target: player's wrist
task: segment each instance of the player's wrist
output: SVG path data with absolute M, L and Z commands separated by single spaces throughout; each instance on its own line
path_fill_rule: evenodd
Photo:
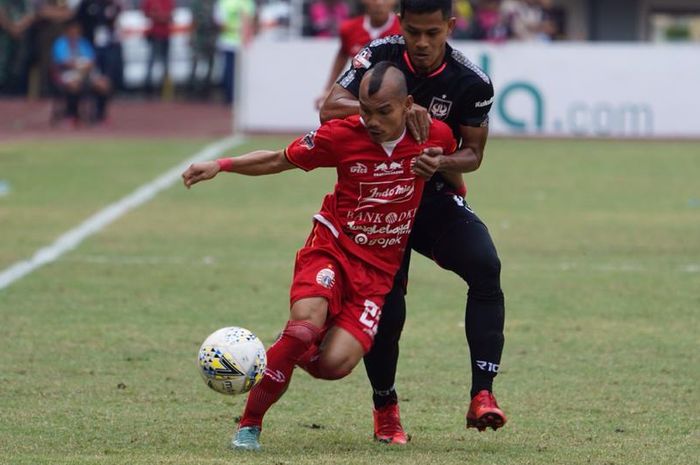
M 233 158 L 228 157 L 230 158 L 221 158 L 216 160 L 216 162 L 218 166 L 220 171 L 232 172 L 233 170 L 233 165 L 234 163 Z

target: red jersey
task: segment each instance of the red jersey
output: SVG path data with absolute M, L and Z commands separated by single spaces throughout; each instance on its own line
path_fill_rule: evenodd
M 456 150 L 456 142 L 449 127 L 436 119 L 431 123 L 429 141 L 419 145 L 407 131 L 396 141 L 380 144 L 372 142 L 358 114 L 342 120 L 332 120 L 293 142 L 286 148 L 285 155 L 290 162 L 307 171 L 319 167 L 337 167 L 337 182 L 333 193 L 326 195 L 319 213 L 314 216 L 315 220 L 329 229 L 337 239 L 342 249 L 381 270 L 394 275 L 400 264 L 421 198 L 424 182 L 411 171 L 411 162 L 425 147 L 441 147 L 446 155 Z
M 341 50 L 346 56 L 353 57 L 365 46 L 373 40 L 388 36 L 401 34 L 399 19 L 393 12 L 385 25 L 375 28 L 372 27 L 368 16 L 359 16 L 343 21 L 340 26 Z

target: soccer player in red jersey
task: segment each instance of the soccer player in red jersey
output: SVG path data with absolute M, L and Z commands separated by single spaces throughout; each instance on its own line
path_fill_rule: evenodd
M 324 92 L 315 101 L 316 109 L 320 109 L 323 102 L 350 58 L 355 56 L 363 47 L 373 40 L 391 35 L 400 34 L 400 24 L 397 16 L 393 11 L 397 0 L 361 0 L 366 14 L 348 19 L 342 22 L 340 28 L 340 38 L 341 44 L 333 63 L 329 77 L 324 88 Z
M 407 93 L 405 76 L 393 65 L 379 63 L 364 76 L 359 89 L 360 114 L 341 120 L 332 120 L 290 144 L 285 150 L 275 151 L 258 150 L 239 157 L 192 164 L 183 174 L 184 184 L 189 187 L 198 182 L 212 178 L 221 170 L 248 175 L 271 174 L 294 168 L 309 170 L 319 167 L 335 167 L 338 177 L 334 192 L 326 196 L 304 247 L 298 251 L 290 294 L 290 318 L 278 339 L 267 351 L 268 365 L 262 380 L 250 393 L 233 444 L 236 449 L 257 450 L 264 415 L 286 390 L 296 364 L 317 378 L 338 379 L 348 375 L 372 346 L 385 296 L 390 290 L 405 251 L 425 182 L 438 168 L 459 172 L 465 160 L 452 160 L 451 154 L 457 146 L 449 126 L 436 120 L 431 126 L 427 140 L 420 144 L 406 131 L 406 115 L 413 102 Z

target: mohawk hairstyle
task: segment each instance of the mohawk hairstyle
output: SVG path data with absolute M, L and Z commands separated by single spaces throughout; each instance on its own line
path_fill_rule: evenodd
M 407 95 L 407 87 L 405 78 L 403 74 L 396 65 L 388 61 L 382 61 L 370 69 L 369 83 L 368 90 L 368 95 L 371 96 L 378 92 L 384 80 L 385 75 L 389 69 L 394 68 L 399 72 L 398 76 L 400 76 L 399 89 L 402 96 Z
M 444 19 L 449 19 L 453 14 L 452 0 L 401 0 L 400 7 L 400 15 L 403 17 L 406 12 L 418 14 L 434 13 L 436 11 L 441 11 Z

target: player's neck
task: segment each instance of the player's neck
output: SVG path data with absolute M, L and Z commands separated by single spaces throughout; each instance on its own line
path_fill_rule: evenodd
M 374 29 L 379 29 L 387 25 L 392 17 L 392 13 L 390 13 L 383 17 L 374 17 L 367 15 L 365 17 L 365 24 Z

